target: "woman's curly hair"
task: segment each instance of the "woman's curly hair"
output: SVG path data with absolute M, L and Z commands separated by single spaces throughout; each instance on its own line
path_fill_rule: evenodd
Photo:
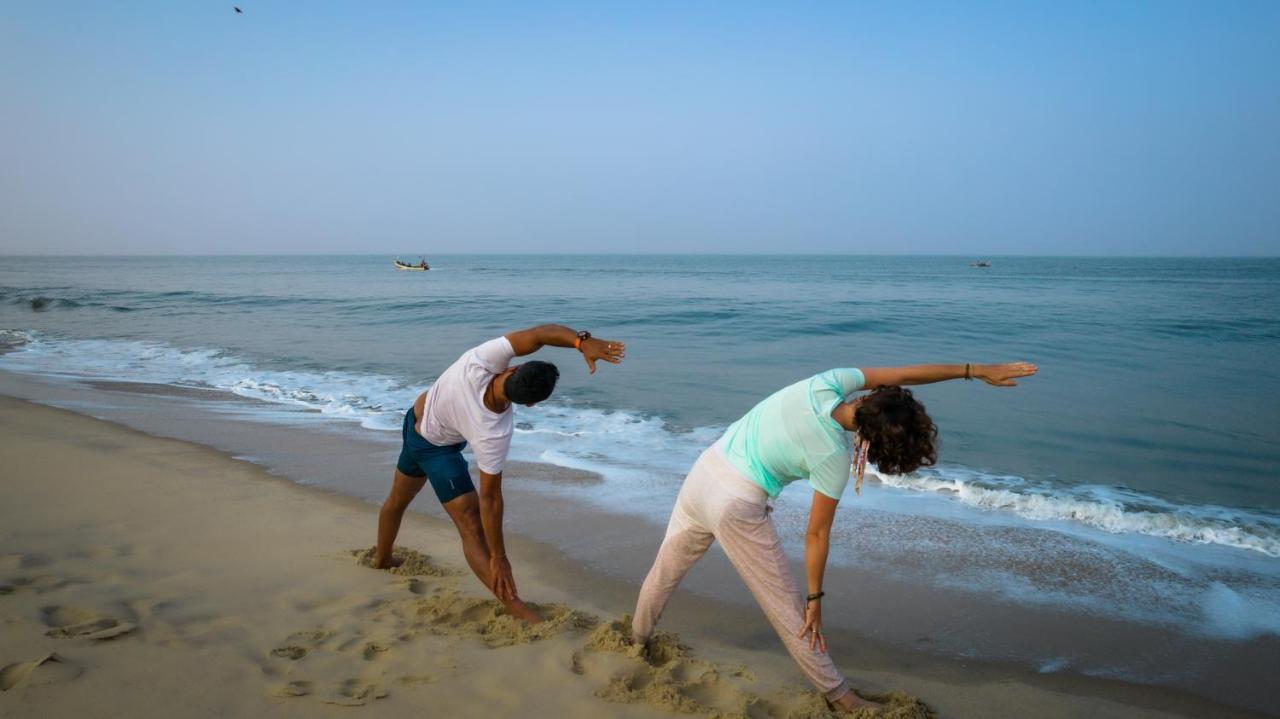
M 888 474 L 907 474 L 923 466 L 933 466 L 937 460 L 937 428 L 921 403 L 914 398 L 911 391 L 899 386 L 881 386 L 865 396 L 855 410 L 854 415 L 858 435 L 868 443 L 868 460 L 876 466 L 880 472 Z

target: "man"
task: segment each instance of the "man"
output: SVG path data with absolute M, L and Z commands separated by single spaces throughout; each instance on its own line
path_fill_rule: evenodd
M 428 481 L 460 534 L 465 558 L 474 573 L 514 615 L 534 624 L 542 619 L 518 597 L 503 538 L 502 474 L 513 434 L 513 404 L 533 406 L 550 396 L 560 373 L 555 365 L 537 360 L 511 367 L 513 357 L 530 355 L 545 346 L 573 348 L 582 354 L 592 375 L 599 360 L 617 364 L 624 360 L 625 344 L 593 338 L 590 333 L 556 325 L 543 325 L 493 339 L 466 352 L 438 378 L 431 388 L 419 396 L 404 418 L 402 449 L 394 475 L 393 487 L 380 512 L 374 565 L 379 568 L 396 567 L 404 561 L 391 553 L 406 508 Z M 475 489 L 461 450 L 470 444 L 480 474 L 480 491 Z

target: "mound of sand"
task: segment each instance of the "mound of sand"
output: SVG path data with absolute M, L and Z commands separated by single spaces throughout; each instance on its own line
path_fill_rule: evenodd
M 403 600 L 387 607 L 386 611 L 409 620 L 410 628 L 424 630 L 433 634 L 476 637 L 492 648 L 524 644 L 555 636 L 567 631 L 581 632 L 593 628 L 597 621 L 593 616 L 566 606 L 553 604 L 530 605 L 544 617 L 544 621 L 531 625 L 511 615 L 501 603 L 494 599 L 477 597 L 465 594 L 454 587 L 446 585 L 438 588 L 429 595 Z
M 420 576 L 441 577 L 454 576 L 456 572 L 448 568 L 442 567 L 436 564 L 426 555 L 408 548 L 397 545 L 393 547 L 393 556 L 404 560 L 401 565 L 385 570 L 391 573 L 402 576 Z M 355 549 L 348 552 L 360 565 L 372 568 L 376 547 L 372 547 L 365 549 Z
M 610 653 L 626 657 L 622 669 L 608 676 L 606 685 L 594 691 L 596 696 L 610 702 L 641 703 L 680 713 L 703 714 L 716 719 L 753 719 L 759 717 L 794 719 L 831 719 L 836 717 L 862 719 L 934 719 L 935 715 L 923 702 L 902 692 L 879 695 L 860 693 L 863 698 L 883 705 L 875 708 L 863 708 L 853 715 L 832 712 L 821 695 L 815 692 L 787 690 L 765 698 L 754 690 L 755 676 L 743 666 L 729 668 L 692 656 L 692 649 L 674 633 L 658 632 L 643 646 L 631 643 L 631 616 L 626 615 L 619 619 L 601 623 L 588 636 L 582 650 L 574 655 L 572 665 L 576 674 L 589 674 L 593 663 L 583 658 L 583 652 Z
M 786 719 L 935 719 L 936 715 L 927 705 L 918 699 L 900 691 L 881 694 L 876 694 L 865 692 L 857 692 L 859 696 L 867 700 L 880 703 L 879 708 L 864 707 L 852 714 L 831 712 L 821 695 L 810 692 L 804 693 L 785 715 Z

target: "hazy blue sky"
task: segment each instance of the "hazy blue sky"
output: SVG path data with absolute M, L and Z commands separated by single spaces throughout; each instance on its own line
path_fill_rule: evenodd
M 575 3 L 279 2 L 201 2 L 0 2 L 0 253 L 447 252 L 793 252 L 1015 254 L 1280 254 L 1280 2 L 1103 2 Z

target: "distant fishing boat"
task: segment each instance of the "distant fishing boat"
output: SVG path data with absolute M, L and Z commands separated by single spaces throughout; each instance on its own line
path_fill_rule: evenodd
M 970 263 L 970 267 L 981 268 L 990 267 L 992 262 L 984 260 L 977 260 Z
M 425 258 L 421 259 L 419 263 L 413 264 L 403 262 L 397 258 L 394 261 L 394 265 L 397 270 L 414 271 L 426 271 L 430 269 L 430 267 Z

